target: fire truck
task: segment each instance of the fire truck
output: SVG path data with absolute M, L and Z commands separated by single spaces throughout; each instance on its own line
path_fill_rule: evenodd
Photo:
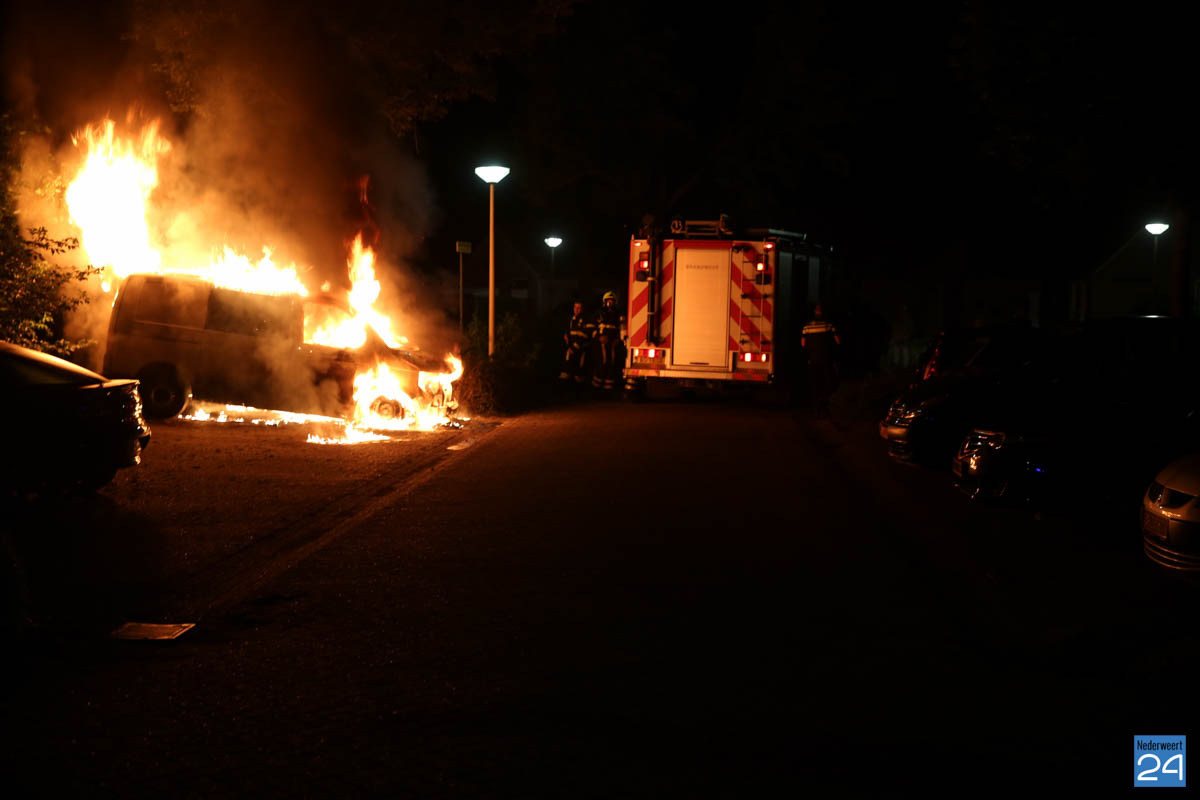
M 693 386 L 736 381 L 750 384 L 791 383 L 802 371 L 803 358 L 799 345 L 806 314 L 828 284 L 831 267 L 828 249 L 811 243 L 805 234 L 770 228 L 748 229 L 735 233 L 724 215 L 716 221 L 673 220 L 669 236 L 633 236 L 630 243 L 625 377 L 627 391 L 641 390 L 649 378 L 676 381 Z

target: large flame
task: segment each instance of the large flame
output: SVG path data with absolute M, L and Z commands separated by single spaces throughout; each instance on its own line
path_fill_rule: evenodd
M 66 200 L 72 221 L 82 230 L 82 245 L 93 265 L 106 268 L 106 278 L 122 278 L 136 272 L 185 274 L 202 278 L 222 287 L 261 294 L 291 294 L 306 298 L 310 295 L 295 264 L 283 268 L 274 264 L 270 247 L 262 247 L 263 256 L 257 262 L 225 245 L 213 249 L 209 264 L 196 264 L 155 248 L 146 216 L 159 178 L 159 159 L 171 151 L 171 143 L 160 134 L 157 120 L 145 126 L 135 138 L 121 139 L 111 119 L 98 125 L 86 127 L 72 139 L 77 148 L 86 149 L 81 167 L 67 189 Z M 342 438 L 310 436 L 308 440 L 324 443 L 387 439 L 370 430 L 429 429 L 446 422 L 454 409 L 453 384 L 462 374 L 461 361 L 447 355 L 448 372 L 419 372 L 416 398 L 405 392 L 401 379 L 382 360 L 355 376 L 354 403 Z M 305 303 L 304 336 L 306 343 L 356 350 L 364 346 L 372 329 L 389 348 L 405 348 L 409 340 L 396 332 L 392 319 L 374 307 L 382 289 L 375 272 L 375 254 L 359 232 L 350 245 L 347 263 L 350 285 L 347 311 L 331 304 Z M 202 414 L 190 419 L 230 422 L 239 416 Z
M 357 348 L 365 345 L 368 328 L 374 329 L 389 347 L 402 348 L 408 343 L 408 339 L 393 332 L 391 319 L 375 309 L 374 304 L 381 292 L 381 286 L 375 275 L 374 265 L 375 255 L 372 248 L 363 244 L 361 231 L 351 243 L 347 263 L 351 286 L 348 297 L 351 314 L 338 314 L 331 311 L 322 312 L 319 306 L 310 306 L 305 321 L 305 338 L 312 343 L 342 348 Z
M 115 135 L 115 122 L 106 119 L 100 126 L 87 126 L 72 139 L 76 147 L 86 142 L 87 156 L 83 166 L 68 188 L 65 197 L 72 221 L 82 229 L 82 244 L 95 266 L 109 267 L 119 278 L 137 272 L 158 272 L 161 267 L 161 255 L 151 246 L 145 206 L 158 181 L 157 159 L 170 150 L 170 143 L 159 135 L 157 121 L 147 125 L 136 141 L 118 139 Z

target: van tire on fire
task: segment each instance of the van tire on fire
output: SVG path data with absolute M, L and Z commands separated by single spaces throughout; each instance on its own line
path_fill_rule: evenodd
M 137 376 L 140 383 L 140 392 L 146 416 L 156 418 L 168 418 L 176 416 L 184 410 L 190 397 L 190 389 L 180 377 L 175 367 L 168 364 L 152 364 L 142 369 Z
M 375 399 L 370 406 L 370 410 L 377 415 L 385 419 L 394 420 L 402 420 L 405 416 L 405 407 L 398 401 L 382 396 Z

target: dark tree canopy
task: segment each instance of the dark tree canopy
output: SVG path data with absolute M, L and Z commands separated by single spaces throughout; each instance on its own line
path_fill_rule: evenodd
M 131 18 L 130 38 L 147 49 L 153 68 L 164 77 L 171 108 L 178 113 L 215 113 L 208 104 L 215 90 L 232 83 L 269 109 L 278 101 L 288 101 L 286 90 L 300 83 L 311 93 L 327 96 L 330 111 L 353 110 L 357 100 L 385 118 L 395 135 L 409 134 L 417 123 L 441 118 L 452 103 L 474 96 L 493 97 L 495 84 L 491 58 L 529 48 L 539 38 L 553 33 L 573 4 L 571 0 L 534 0 L 514 6 L 474 0 L 450 0 L 442 3 L 341 1 L 298 4 L 256 0 L 192 0 L 168 4 L 136 0 Z

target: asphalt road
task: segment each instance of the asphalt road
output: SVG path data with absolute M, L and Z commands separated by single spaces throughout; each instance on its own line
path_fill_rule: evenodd
M 711 794 L 771 797 L 806 790 L 977 794 L 1035 786 L 1110 794 L 1128 789 L 1132 735 L 1187 733 L 1196 711 L 1196 590 L 1148 568 L 1130 516 L 1049 517 L 971 503 L 953 491 L 946 475 L 890 464 L 867 419 L 815 422 L 791 410 L 728 402 L 574 405 L 375 445 L 321 448 L 286 430 L 172 423 L 158 425 L 146 461 L 89 501 L 17 503 L 8 513 L 8 614 L 35 623 L 11 632 L 4 706 L 6 775 L 37 794 L 581 796 Z M 128 620 L 197 624 L 169 642 L 118 641 L 106 634 Z

